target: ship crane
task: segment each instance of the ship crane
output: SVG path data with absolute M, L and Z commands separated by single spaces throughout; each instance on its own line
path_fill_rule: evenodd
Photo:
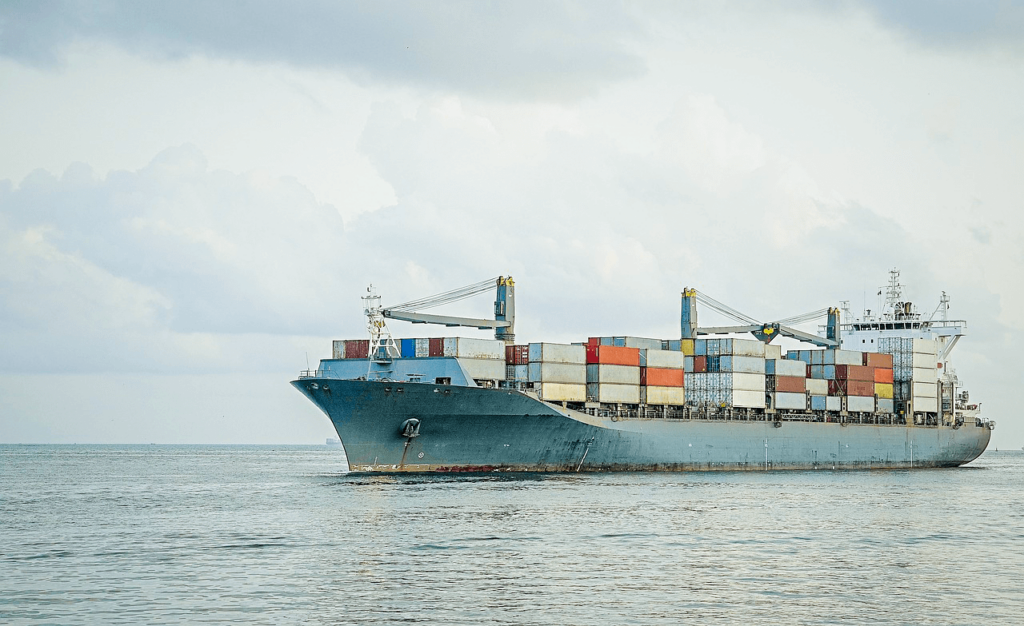
M 750 333 L 763 342 L 769 343 L 780 335 L 827 348 L 839 348 L 841 343 L 840 330 L 840 312 L 838 308 L 829 307 L 771 322 L 761 322 L 693 288 L 687 288 L 682 292 L 681 315 L 681 337 L 685 339 L 693 339 L 700 335 L 707 335 L 741 333 Z M 699 327 L 697 323 L 697 310 L 696 306 L 698 302 L 742 324 L 735 326 Z M 824 316 L 828 317 L 825 337 L 794 329 L 790 325 L 817 319 Z
M 514 281 L 511 276 L 500 276 L 432 296 L 395 305 L 381 310 L 382 317 L 410 322 L 416 324 L 435 324 L 450 327 L 471 327 L 483 330 L 494 329 L 496 338 L 510 344 L 514 343 L 514 326 L 515 312 Z M 496 299 L 494 303 L 494 319 L 472 318 L 421 313 L 421 311 L 462 300 L 496 288 Z

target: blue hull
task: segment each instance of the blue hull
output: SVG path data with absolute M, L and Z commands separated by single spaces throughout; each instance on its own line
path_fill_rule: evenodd
M 418 383 L 345 380 L 334 378 L 302 378 L 291 383 L 329 416 L 341 440 L 353 472 L 391 472 L 526 471 L 534 472 L 763 470 L 768 469 L 858 469 L 956 467 L 972 461 L 987 448 L 992 431 L 970 424 L 959 428 L 787 421 L 778 426 L 770 421 L 683 419 L 627 419 L 619 421 L 590 415 L 545 403 L 519 391 Z M 415 433 L 409 430 L 410 419 L 416 424 Z

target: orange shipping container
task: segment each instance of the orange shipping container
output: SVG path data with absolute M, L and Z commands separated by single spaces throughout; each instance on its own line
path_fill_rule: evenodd
M 806 379 L 802 377 L 788 376 L 778 376 L 776 379 L 776 386 L 775 390 L 778 392 L 793 393 L 804 393 L 806 390 Z
M 586 360 L 587 364 L 601 364 L 634 366 L 638 367 L 640 364 L 640 350 L 635 348 L 600 345 L 595 345 L 591 344 L 586 346 Z
M 891 370 L 893 367 L 893 358 L 891 354 L 885 354 L 869 352 L 865 352 L 863 355 L 863 365 L 871 367 L 882 368 Z
M 847 365 L 835 365 L 836 378 L 840 380 L 850 380 L 874 382 L 873 368 L 867 366 Z
M 684 387 L 684 371 L 680 369 L 674 369 L 641 367 L 641 386 L 647 386 L 670 387 Z
M 893 370 L 891 369 L 876 368 L 874 371 L 874 383 L 893 383 Z

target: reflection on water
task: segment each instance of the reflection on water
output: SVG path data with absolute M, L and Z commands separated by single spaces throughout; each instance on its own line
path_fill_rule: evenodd
M 955 470 L 653 474 L 492 474 L 433 476 L 348 475 L 338 449 L 321 447 L 123 446 L 0 446 L 0 623 L 192 623 L 196 622 L 393 624 L 399 622 L 451 624 L 676 624 L 682 622 L 851 624 L 855 623 L 1019 624 L 1024 601 L 1020 585 L 1024 564 L 1024 452 L 989 452 L 970 467 Z

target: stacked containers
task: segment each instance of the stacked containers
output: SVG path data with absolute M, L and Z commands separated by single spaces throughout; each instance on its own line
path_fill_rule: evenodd
M 640 384 L 641 402 L 650 405 L 685 405 L 684 376 L 684 354 L 680 351 L 658 350 L 649 349 L 640 351 Z
M 523 382 L 528 382 L 529 345 L 506 345 L 506 376 L 508 381 Z
M 707 404 L 723 407 L 752 408 L 765 408 L 766 379 L 765 374 L 765 347 L 761 341 L 737 339 L 695 339 L 692 361 L 693 370 L 687 370 L 685 386 L 687 402 L 694 404 Z
M 874 390 L 876 398 L 876 410 L 880 413 L 894 413 L 893 364 L 892 354 L 885 354 L 868 352 L 864 354 L 864 365 L 873 368 L 874 376 Z
M 879 351 L 893 355 L 894 388 L 893 394 L 896 407 L 910 413 L 938 413 L 937 356 L 938 343 L 932 339 L 887 337 L 879 339 Z
M 768 387 L 774 390 L 774 407 L 778 409 L 803 410 L 807 408 L 806 388 L 807 378 L 807 366 L 802 361 L 784 360 L 780 358 L 765 359 L 766 372 L 768 380 Z
M 638 348 L 591 344 L 586 345 L 586 394 L 589 401 L 604 403 L 625 404 L 640 404 L 640 352 Z
M 505 345 L 503 341 L 460 337 L 441 338 L 441 356 L 458 358 L 459 363 L 470 379 L 477 380 L 505 380 L 507 375 L 505 357 Z M 431 339 L 431 352 L 433 352 L 433 344 L 435 340 Z
M 540 400 L 552 402 L 584 402 L 587 398 L 587 355 L 585 346 L 548 343 L 530 343 L 528 349 L 527 379 L 532 382 Z

